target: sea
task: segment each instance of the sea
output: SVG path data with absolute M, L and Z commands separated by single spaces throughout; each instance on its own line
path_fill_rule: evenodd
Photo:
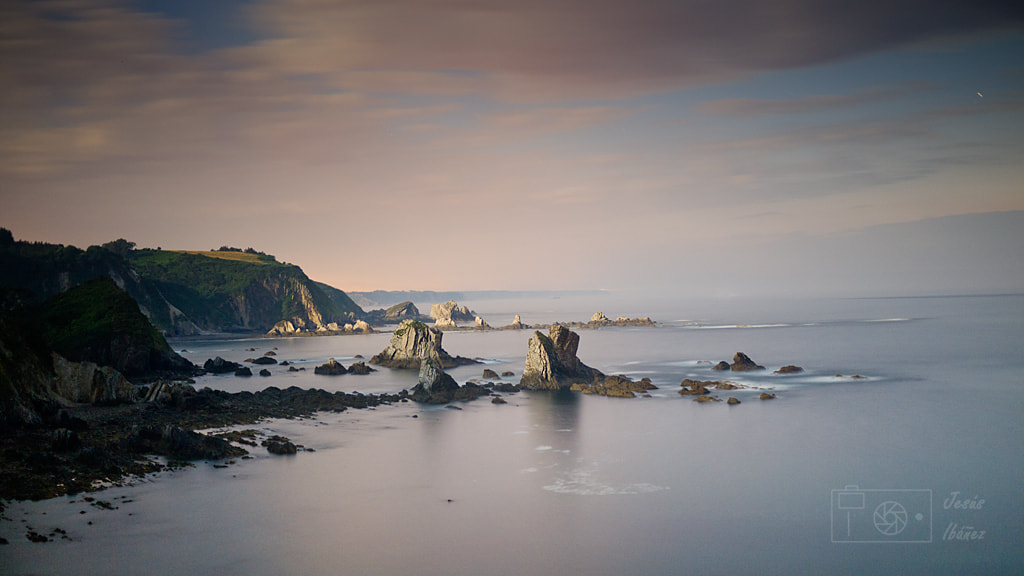
M 580 330 L 579 359 L 605 373 L 650 378 L 659 389 L 632 399 L 549 392 L 507 393 L 501 406 L 485 398 L 448 407 L 406 403 L 241 426 L 286 436 L 306 449 L 293 456 L 274 456 L 252 447 L 252 459 L 201 463 L 95 493 L 34 502 L 10 502 L 0 525 L 0 573 L 21 575 L 210 574 L 472 575 L 863 574 L 1024 574 L 1024 296 L 672 301 L 603 297 L 465 302 L 493 326 L 507 325 L 517 313 L 525 324 L 588 320 L 598 310 L 610 316 L 650 316 L 659 326 Z M 390 334 L 270 339 L 195 338 L 171 343 L 194 363 L 218 356 L 238 362 L 271 350 L 303 372 L 270 365 L 271 377 L 203 376 L 195 386 L 233 391 L 295 386 L 368 393 L 397 392 L 415 385 L 414 372 L 383 369 L 369 375 L 317 376 L 312 368 L 333 357 L 345 365 L 386 348 Z M 445 332 L 442 345 L 451 354 L 482 359 L 483 364 L 449 370 L 458 383 L 481 379 L 483 368 L 522 375 L 530 331 Z M 745 388 L 714 393 L 741 403 L 698 403 L 678 393 L 682 379 L 729 380 Z M 743 351 L 767 370 L 747 373 L 713 372 L 711 365 Z M 61 528 L 51 543 L 31 543 L 25 536 L 28 527 L 44 535 Z M 798 375 L 773 374 L 785 364 L 804 367 Z

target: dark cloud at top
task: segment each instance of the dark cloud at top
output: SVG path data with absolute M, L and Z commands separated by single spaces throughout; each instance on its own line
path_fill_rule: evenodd
M 1024 5 L 999 1 L 907 0 L 782 0 L 767 2 L 744 0 L 701 1 L 657 0 L 526 0 L 509 3 L 487 3 L 411 0 L 334 2 L 311 0 L 284 0 L 261 5 L 257 19 L 271 36 L 299 39 L 294 54 L 330 68 L 405 70 L 477 70 L 517 80 L 607 87 L 612 98 L 622 82 L 640 83 L 639 91 L 684 85 L 752 71 L 792 68 L 826 63 L 876 51 L 999 27 L 1019 27 L 1024 21 Z

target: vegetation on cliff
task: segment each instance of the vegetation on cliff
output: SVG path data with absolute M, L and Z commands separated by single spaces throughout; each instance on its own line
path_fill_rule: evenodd
M 139 275 L 154 283 L 167 300 L 201 329 L 212 331 L 233 331 L 268 330 L 281 320 L 299 318 L 315 326 L 332 322 L 352 321 L 363 312 L 353 303 L 346 305 L 339 294 L 328 295 L 321 284 L 311 281 L 298 266 L 278 262 L 272 256 L 230 252 L 223 253 L 241 258 L 225 258 L 216 254 L 143 249 L 130 252 L 129 262 Z

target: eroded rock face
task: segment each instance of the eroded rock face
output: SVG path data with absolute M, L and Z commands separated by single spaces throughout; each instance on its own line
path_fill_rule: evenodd
M 520 384 L 525 387 L 533 389 L 554 389 L 569 388 L 574 383 L 591 383 L 604 379 L 604 374 L 582 363 L 577 356 L 579 335 L 562 326 L 553 325 L 546 336 L 537 331 L 530 340 L 525 367 Z
M 384 314 L 384 320 L 388 322 L 400 322 L 407 319 L 415 319 L 420 316 L 420 312 L 414 304 L 410 301 L 406 301 L 392 306 L 387 309 Z
M 460 388 L 456 381 L 442 369 L 439 361 L 435 358 L 429 358 L 422 361 L 420 368 L 417 385 L 413 388 L 410 396 L 413 400 L 418 402 L 439 404 L 451 402 L 455 397 Z
M 370 363 L 393 368 L 419 369 L 423 360 L 428 359 L 437 359 L 441 368 L 448 368 L 459 365 L 477 363 L 473 360 L 459 357 L 452 357 L 441 348 L 442 332 L 421 322 L 412 320 L 404 320 L 395 331 L 387 348 L 380 353 L 371 358 Z
M 435 304 L 431 306 L 430 317 L 435 320 L 435 327 L 440 329 L 451 328 L 457 328 L 457 321 L 474 321 L 477 315 L 466 306 L 459 307 L 455 301 L 451 300 L 443 304 Z
M 101 367 L 91 362 L 74 362 L 66 359 L 58 354 L 52 353 L 55 377 L 54 384 L 57 394 L 62 398 L 71 402 L 97 404 L 114 404 L 126 402 L 134 402 L 136 398 L 136 391 L 133 385 L 117 370 L 110 366 Z

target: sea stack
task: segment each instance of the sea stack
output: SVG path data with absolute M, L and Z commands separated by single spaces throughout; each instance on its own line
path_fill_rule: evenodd
M 526 362 L 520 385 L 532 389 L 560 389 L 569 388 L 575 383 L 589 383 L 603 380 L 605 374 L 582 363 L 577 356 L 579 335 L 563 326 L 557 324 L 550 327 L 548 336 L 536 331 L 530 340 Z

